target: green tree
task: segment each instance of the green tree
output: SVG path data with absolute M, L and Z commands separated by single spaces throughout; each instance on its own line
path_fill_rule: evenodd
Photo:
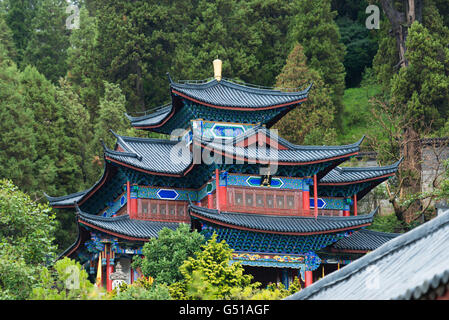
M 394 103 L 402 105 L 408 117 L 416 120 L 415 126 L 417 131 L 425 127 L 430 123 L 437 128 L 442 126 L 449 111 L 449 50 L 447 46 L 447 41 L 443 41 L 418 22 L 414 22 L 409 30 L 407 42 L 407 49 L 406 56 L 409 64 L 407 68 L 402 68 L 393 78 L 391 82 L 391 95 Z
M 29 66 L 20 74 L 19 82 L 25 108 L 33 114 L 34 121 L 28 124 L 33 131 L 32 135 L 35 139 L 34 147 L 36 151 L 36 157 L 29 159 L 33 161 L 33 179 L 23 185 L 26 191 L 36 194 L 43 190 L 49 194 L 53 195 L 66 193 L 70 187 L 62 180 L 57 177 L 61 172 L 66 170 L 67 163 L 64 157 L 64 150 L 66 146 L 64 143 L 64 119 L 61 106 L 56 102 L 56 90 L 55 86 L 33 67 Z
M 67 15 L 65 11 L 68 4 L 66 0 L 41 0 L 36 4 L 35 11 L 35 15 L 32 21 L 32 33 L 24 54 L 24 63 L 35 66 L 46 78 L 56 84 L 60 77 L 66 76 L 67 68 L 67 49 L 69 46 L 69 30 L 66 26 Z
M 331 93 L 332 101 L 335 107 L 336 113 L 335 124 L 340 124 L 339 118 L 342 108 L 342 101 L 345 85 L 345 69 L 343 64 L 345 53 L 345 47 L 340 41 L 340 33 L 337 25 L 334 19 L 338 13 L 331 10 L 331 0 L 319 1 L 295 0 L 294 5 L 298 10 L 292 24 L 289 36 L 291 43 L 299 42 L 303 46 L 305 55 L 307 59 L 309 67 L 319 72 L 325 84 L 329 86 L 332 91 Z
M 23 66 L 22 60 L 23 62 L 24 53 L 31 38 L 32 34 L 32 20 L 36 13 L 34 9 L 38 2 L 34 0 L 5 0 L 6 14 L 5 19 L 12 32 L 12 35 L 17 52 L 17 56 L 14 61 L 22 68 Z
M 13 34 L 6 22 L 3 15 L 2 15 L 0 11 L 0 42 L 4 47 L 6 51 L 6 55 L 14 61 L 18 60 L 17 59 L 17 50 L 14 43 Z
M 40 274 L 39 282 L 33 289 L 30 299 L 35 300 L 94 300 L 107 299 L 108 297 L 102 289 L 97 287 L 88 280 L 88 275 L 85 269 L 79 263 L 66 257 L 60 260 L 59 260 L 49 269 L 44 267 Z
M 142 251 L 144 258 L 136 257 L 133 263 L 134 268 L 140 267 L 143 273 L 147 277 L 151 276 L 156 282 L 169 284 L 181 280 L 182 276 L 179 269 L 184 260 L 194 255 L 200 249 L 200 245 L 204 243 L 204 237 L 197 232 L 190 232 L 189 226 L 185 224 L 181 224 L 175 231 L 166 228 L 160 231 L 157 238 L 150 239 L 144 246 Z
M 309 94 L 308 100 L 299 107 L 292 110 L 277 123 L 275 128 L 278 129 L 281 136 L 294 143 L 301 144 L 314 144 L 331 143 L 335 140 L 336 132 L 333 127 L 335 110 L 331 95 L 331 89 L 324 82 L 318 72 L 313 69 L 308 67 L 308 62 L 301 45 L 297 43 L 288 57 L 285 65 L 277 78 L 276 86 L 283 88 L 304 88 L 313 81 L 313 86 Z
M 102 95 L 103 89 L 102 74 L 98 69 L 98 57 L 97 42 L 98 34 L 96 20 L 96 16 L 90 16 L 87 9 L 84 7 L 80 9 L 80 28 L 71 30 L 69 41 L 70 45 L 67 51 L 67 67 L 68 65 L 67 79 L 70 83 L 72 88 L 78 95 L 80 101 L 88 110 L 92 119 L 96 118 L 99 99 Z
M 203 250 L 197 253 L 195 257 L 188 257 L 180 267 L 179 269 L 184 279 L 170 286 L 171 296 L 178 299 L 225 299 L 229 298 L 236 293 L 236 289 L 248 287 L 253 288 L 259 287 L 260 283 L 251 284 L 252 276 L 244 273 L 244 270 L 240 263 L 230 263 L 233 251 L 224 240 L 220 242 L 215 241 L 217 237 L 215 233 L 202 248 Z
M 139 278 L 139 279 L 129 286 L 125 284 L 120 286 L 120 291 L 112 298 L 115 300 L 170 300 L 171 298 L 168 288 L 166 284 L 154 283 L 149 283 L 149 281 L 143 278 Z
M 33 132 L 34 120 L 34 116 L 32 110 L 26 108 L 20 84 L 20 72 L 15 64 L 7 54 L 7 51 L 0 42 L 0 120 L 2 124 L 0 127 L 0 178 L 9 178 L 16 184 L 23 187 L 26 192 L 30 189 L 31 182 L 35 179 L 33 170 L 34 166 L 33 162 L 37 155 L 37 151 L 35 148 L 36 137 Z
M 100 99 L 100 103 L 98 107 L 98 116 L 94 124 L 94 137 L 92 143 L 92 154 L 98 157 L 104 153 L 101 144 L 101 139 L 111 149 L 117 139 L 110 133 L 110 129 L 119 134 L 125 134 L 129 126 L 129 122 L 124 115 L 126 111 L 125 107 L 126 103 L 126 99 L 119 85 L 104 81 L 104 96 Z M 98 166 L 96 168 L 98 174 L 102 167 Z
M 343 63 L 346 71 L 345 82 L 347 87 L 355 87 L 359 85 L 362 80 L 363 74 L 366 68 L 370 68 L 372 65 L 372 61 L 376 53 L 378 48 L 376 39 L 374 37 L 365 26 L 365 24 L 357 21 L 354 21 L 346 16 L 336 19 L 341 35 L 341 42 L 346 46 L 346 52 Z
M 55 248 L 53 235 L 55 228 L 55 217 L 50 208 L 45 204 L 39 204 L 31 200 L 29 196 L 21 191 L 9 180 L 0 180 L 0 297 L 7 299 L 26 299 L 31 292 L 31 288 L 38 282 L 37 275 L 44 265 L 51 263 L 55 257 Z

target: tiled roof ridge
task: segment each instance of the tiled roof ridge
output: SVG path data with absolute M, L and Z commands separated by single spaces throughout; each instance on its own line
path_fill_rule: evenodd
M 106 221 L 110 222 L 115 221 L 121 221 L 130 219 L 128 214 L 123 215 L 114 217 L 105 217 L 97 215 L 87 213 L 81 210 L 78 205 L 75 205 L 76 210 L 78 215 L 83 218 L 96 221 Z
M 239 90 L 249 92 L 254 94 L 269 95 L 289 96 L 293 96 L 301 94 L 307 94 L 310 90 L 312 86 L 312 82 L 306 89 L 298 91 L 292 92 L 284 92 L 274 88 L 271 89 L 267 88 L 259 88 L 247 85 L 240 84 L 233 81 L 229 79 L 223 79 L 219 81 L 215 79 L 211 79 L 210 81 L 201 83 L 178 83 L 173 81 L 169 84 L 171 88 L 196 89 L 198 90 L 210 88 L 211 87 L 220 85 Z
M 400 159 L 392 164 L 385 166 L 379 166 L 359 167 L 342 167 L 338 166 L 333 169 L 341 172 L 358 171 L 356 172 L 365 171 L 380 171 L 393 169 L 397 169 L 397 168 L 403 160 L 402 156 Z
M 216 209 L 212 209 L 198 206 L 190 202 L 189 206 L 196 212 L 201 214 L 203 212 L 210 214 L 217 214 L 217 217 L 222 214 L 244 216 L 253 217 L 260 216 L 273 218 L 278 219 L 283 219 L 287 218 L 295 220 L 305 220 L 309 219 L 327 221 L 341 221 L 368 220 L 374 217 L 378 212 L 379 207 L 376 207 L 373 211 L 368 214 L 363 214 L 356 216 L 344 216 L 340 217 L 330 216 L 320 216 L 315 217 L 303 216 L 279 215 L 262 214 L 246 213 L 227 211 L 220 211 L 220 212 Z
M 360 232 L 369 234 L 378 235 L 394 238 L 402 234 L 400 233 L 395 233 L 379 231 L 375 230 L 367 229 L 361 229 L 355 232 Z
M 154 109 L 150 109 L 154 112 L 140 116 L 132 116 L 125 112 L 125 115 L 131 122 L 144 120 L 155 117 L 164 113 L 165 113 L 172 108 L 172 102 L 170 102 L 168 103 L 163 105 L 155 108 Z
M 260 130 L 263 133 L 268 137 L 272 136 L 277 139 L 283 145 L 287 147 L 292 150 L 331 150 L 350 149 L 355 147 L 359 147 L 365 138 L 364 136 L 353 144 L 328 146 L 324 145 L 297 145 L 290 142 L 279 136 L 272 133 L 267 129 L 260 124 L 258 124 L 252 128 L 232 139 L 232 143 L 235 144 L 244 140 L 250 137 L 259 133 Z M 201 137 L 194 135 L 193 138 L 200 142 L 212 143 L 219 139 L 214 140 L 209 138 Z
M 91 188 L 81 191 L 77 192 L 62 196 L 51 196 L 49 195 L 45 192 L 43 192 L 44 196 L 46 197 L 49 202 L 56 201 L 66 200 L 72 198 L 79 196 L 81 196 L 88 192 L 90 189 Z

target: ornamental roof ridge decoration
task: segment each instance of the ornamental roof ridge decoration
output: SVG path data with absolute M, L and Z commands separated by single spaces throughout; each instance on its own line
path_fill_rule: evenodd
M 292 216 L 282 216 L 263 214 L 246 213 L 218 211 L 219 210 L 200 207 L 190 203 L 189 208 L 190 215 L 194 218 L 207 221 L 211 223 L 237 229 L 242 228 L 256 232 L 264 232 L 284 234 L 301 235 L 320 233 L 331 233 L 343 230 L 353 230 L 368 226 L 372 223 L 374 216 L 378 211 L 378 207 L 369 214 L 346 217 L 340 217 L 320 216 L 316 217 Z
M 435 289 L 442 284 L 447 287 L 449 279 L 449 213 L 444 213 L 405 233 L 391 240 L 341 269 L 332 273 L 308 287 L 286 298 L 287 300 L 330 299 L 337 297 L 344 300 L 351 299 L 371 300 L 378 299 L 384 300 L 389 299 L 419 299 L 426 296 L 430 289 Z M 378 275 L 376 284 L 376 274 Z

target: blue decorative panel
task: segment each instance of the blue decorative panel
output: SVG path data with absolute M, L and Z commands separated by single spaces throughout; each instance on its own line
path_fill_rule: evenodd
M 172 189 L 160 189 L 157 193 L 157 195 L 159 199 L 168 200 L 175 200 L 179 197 L 179 193 Z
M 228 174 L 227 182 L 229 186 L 259 187 L 267 187 L 265 186 L 261 186 L 261 176 L 236 175 L 232 174 Z M 285 189 L 304 190 L 304 179 L 298 179 L 283 177 L 271 177 L 271 183 L 270 187 L 272 188 Z
M 114 201 L 110 202 L 107 203 L 108 206 L 103 213 L 102 216 L 107 217 L 111 217 L 115 215 L 127 202 L 127 198 L 126 193 L 125 191 L 119 198 Z
M 339 198 L 341 199 L 335 198 L 318 198 L 317 202 L 318 206 L 319 209 L 340 210 L 349 210 L 349 206 L 344 198 Z M 314 208 L 314 198 L 310 198 L 310 208 Z
M 320 198 L 318 198 L 317 201 L 317 205 L 318 209 L 324 209 L 324 208 L 327 204 L 324 199 Z M 310 198 L 310 208 L 315 208 L 315 207 L 314 204 L 315 206 L 314 198 Z
M 195 134 L 201 135 L 206 138 L 217 138 L 224 139 L 237 137 L 245 132 L 250 128 L 254 126 L 253 124 L 239 124 L 223 122 L 215 122 L 196 120 L 192 120 L 192 126 L 194 130 Z
M 189 201 L 189 197 L 191 201 L 197 201 L 197 191 L 193 190 L 171 189 L 165 189 L 153 187 L 139 186 L 139 191 L 138 198 L 155 199 L 170 200 Z

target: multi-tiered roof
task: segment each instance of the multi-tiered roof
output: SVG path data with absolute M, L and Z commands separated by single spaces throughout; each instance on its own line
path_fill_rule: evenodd
M 391 239 L 391 235 L 362 229 L 372 224 L 375 210 L 368 214 L 357 214 L 357 203 L 373 188 L 395 174 L 400 162 L 385 167 L 339 167 L 346 161 L 359 153 L 363 137 L 353 144 L 338 146 L 303 146 L 293 144 L 280 137 L 270 128 L 283 116 L 296 107 L 305 107 L 311 85 L 301 91 L 286 92 L 276 89 L 259 88 L 219 78 L 203 82 L 176 83 L 169 77 L 171 102 L 149 114 L 137 117 L 126 115 L 135 128 L 168 134 L 177 129 L 171 140 L 121 136 L 111 131 L 117 142 L 112 149 L 103 144 L 105 168 L 100 179 L 89 189 L 61 197 L 46 197 L 54 208 L 76 208 L 79 236 L 75 243 L 63 255 L 76 256 L 92 264 L 93 256 L 103 247 L 97 242 L 112 243 L 118 255 L 125 241 L 129 251 L 138 254 L 142 244 L 152 238 L 164 227 L 174 229 L 181 223 L 187 223 L 207 236 L 214 232 L 236 251 L 235 259 L 252 266 L 278 266 L 292 268 L 316 268 L 321 260 L 316 255 L 316 251 L 331 256 L 340 253 L 364 253 Z M 204 161 L 201 155 L 205 152 L 213 156 L 213 162 Z M 280 254 L 288 261 L 278 264 L 274 254 Z M 276 166 L 275 172 L 261 171 Z M 261 259 L 259 253 L 267 254 Z

